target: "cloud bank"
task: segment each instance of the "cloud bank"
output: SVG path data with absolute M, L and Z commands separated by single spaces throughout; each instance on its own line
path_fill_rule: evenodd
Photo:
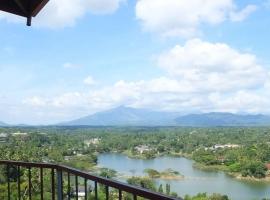
M 195 35 L 199 32 L 199 29 L 202 24 L 212 25 L 216 25 L 226 21 L 241 21 L 247 18 L 251 13 L 255 11 L 257 7 L 254 5 L 248 5 L 242 9 L 238 9 L 234 1 L 235 0 L 187 0 L 138 0 L 136 7 L 136 15 L 138 20 L 140 20 L 143 26 L 144 30 L 151 32 L 157 33 L 165 37 L 177 36 L 184 37 L 191 37 Z
M 36 26 L 49 28 L 56 29 L 67 27 L 74 26 L 77 20 L 81 18 L 88 13 L 98 15 L 111 14 L 115 12 L 125 0 L 50 0 L 49 2 L 37 17 L 33 19 Z M 4 19 L 10 22 L 25 22 L 21 18 L 16 16 L 1 12 L 0 15 L 0 19 Z
M 177 45 L 161 53 L 156 60 L 156 65 L 164 70 L 164 76 L 148 80 L 133 81 L 133 82 L 121 80 L 110 86 L 101 86 L 82 92 L 77 91 L 49 97 L 34 97 L 24 100 L 25 105 L 39 108 L 48 112 L 57 110 L 60 112 L 71 112 L 65 116 L 69 119 L 74 118 L 74 113 L 78 113 L 82 116 L 87 114 L 121 105 L 136 107 L 150 108 L 158 110 L 179 111 L 184 113 L 195 112 L 205 112 L 214 111 L 231 112 L 270 113 L 269 91 L 270 87 L 270 74 L 269 69 L 261 65 L 255 55 L 237 50 L 224 43 L 211 43 L 197 39 L 193 39 L 188 41 L 183 45 Z M 92 78 L 89 78 L 89 82 L 92 82 Z

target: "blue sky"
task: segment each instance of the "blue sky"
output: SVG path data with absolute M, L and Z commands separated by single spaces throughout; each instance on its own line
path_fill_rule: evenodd
M 141 0 L 137 1 L 127 0 L 78 0 L 74 1 L 52 0 L 33 22 L 32 27 L 27 27 L 23 19 L 3 13 L 0 14 L 0 121 L 11 123 L 48 124 L 72 119 L 121 105 L 158 110 L 177 111 L 185 113 L 217 111 L 239 113 L 270 113 L 270 71 L 269 67 L 270 3 L 266 0 L 222 0 L 218 1 L 206 0 Z

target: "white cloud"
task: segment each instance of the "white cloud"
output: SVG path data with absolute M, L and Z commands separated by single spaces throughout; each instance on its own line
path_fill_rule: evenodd
M 126 0 L 50 0 L 49 2 L 37 17 L 33 19 L 35 26 L 39 26 L 53 28 L 60 28 L 73 26 L 77 20 L 81 18 L 88 13 L 95 14 L 110 14 L 116 11 L 119 7 L 121 3 Z M 5 19 L 10 22 L 22 22 L 22 18 L 11 15 L 4 13 L 0 13 L 0 19 Z
M 253 5 L 248 5 L 248 6 L 244 8 L 244 9 L 239 12 L 232 12 L 230 15 L 230 19 L 233 21 L 242 21 L 248 17 L 249 15 L 257 10 L 257 6 Z
M 164 69 L 173 77 L 179 80 L 184 85 L 190 86 L 193 92 L 222 91 L 229 91 L 243 89 L 255 89 L 259 87 L 262 87 L 269 76 L 267 70 L 259 64 L 255 55 L 240 52 L 223 43 L 211 43 L 202 41 L 199 39 L 193 39 L 186 42 L 187 43 L 183 46 L 178 45 L 161 55 L 158 59 L 159 66 Z
M 47 105 L 47 101 L 46 100 L 42 98 L 37 96 L 33 96 L 33 97 L 28 98 L 24 100 L 23 99 L 23 104 L 24 104 L 35 107 L 43 107 Z
M 88 76 L 89 77 L 85 78 L 83 82 L 84 82 L 84 84 L 91 86 L 96 84 L 96 81 L 92 78 L 94 77 Z
M 44 114 L 44 118 L 49 116 L 53 119 L 59 119 L 59 121 L 63 121 L 90 114 L 94 112 L 108 109 L 120 105 L 155 109 L 160 110 L 178 111 L 184 113 L 220 111 L 229 112 L 270 113 L 270 73 L 269 69 L 264 66 L 260 65 L 255 55 L 237 50 L 224 43 L 212 43 L 203 41 L 199 39 L 193 39 L 188 41 L 183 45 L 178 45 L 159 55 L 156 62 L 165 72 L 163 76 L 148 80 L 130 81 L 120 80 L 111 85 L 94 87 L 85 91 L 77 91 L 60 94 L 56 96 L 49 96 L 45 98 L 35 96 L 23 102 L 28 102 L 28 106 L 34 106 L 36 112 L 38 111 Z M 63 114 L 60 116 L 51 117 L 54 112 Z M 91 76 L 88 81 L 93 82 L 93 78 Z
M 136 7 L 136 14 L 137 18 L 141 21 L 145 30 L 152 32 L 156 32 L 166 37 L 171 36 L 178 36 L 187 37 L 194 36 L 198 31 L 199 26 L 202 24 L 206 24 L 215 25 L 223 22 L 227 20 L 239 21 L 243 20 L 250 14 L 255 11 L 256 6 L 252 5 L 248 5 L 244 9 L 239 11 L 236 5 L 233 0 L 187 0 L 138 0 Z

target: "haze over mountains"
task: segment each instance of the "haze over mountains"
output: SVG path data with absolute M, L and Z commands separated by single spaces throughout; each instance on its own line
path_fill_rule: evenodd
M 139 109 L 121 106 L 107 111 L 101 112 L 68 122 L 62 123 L 58 125 L 73 126 L 83 125 L 86 126 L 200 126 L 204 127 L 208 126 L 212 127 L 215 126 L 265 126 L 270 125 L 270 116 L 264 115 L 243 115 L 227 113 L 213 113 L 195 114 L 181 115 L 181 113 L 171 112 L 163 112 L 153 111 L 146 109 Z
M 145 109 L 138 109 L 127 107 L 121 106 L 107 111 L 101 112 L 91 115 L 72 121 L 60 124 L 63 125 L 79 125 L 100 126 L 166 126 L 175 125 L 175 119 L 180 113 L 172 113 L 153 111 Z
M 120 107 L 97 113 L 84 117 L 70 121 L 57 124 L 55 126 L 183 126 L 204 127 L 227 126 L 270 126 L 270 116 L 260 114 L 256 115 L 246 114 L 238 114 L 215 112 L 210 113 L 194 114 L 190 114 L 184 115 L 180 113 L 176 112 L 162 112 L 145 109 L 140 109 L 128 107 L 120 106 Z M 11 125 L 0 121 L 0 127 L 11 126 L 29 126 L 24 124 L 18 125 Z
M 3 122 L 0 121 L 0 126 L 7 126 L 7 124 Z

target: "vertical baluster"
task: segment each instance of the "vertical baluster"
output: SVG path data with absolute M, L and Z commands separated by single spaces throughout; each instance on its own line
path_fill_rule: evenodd
M 85 177 L 84 181 L 85 193 L 85 200 L 87 200 L 87 195 L 88 191 L 87 184 L 87 179 Z
M 76 200 L 78 200 L 78 192 L 79 194 L 78 187 L 78 176 L 76 174 L 75 178 L 75 182 L 76 192 Z
M 20 179 L 20 173 L 21 175 L 20 170 L 20 166 L 18 166 L 17 171 L 17 181 L 18 195 L 18 200 L 21 200 L 21 187 L 20 184 L 21 186 Z
M 52 196 L 52 200 L 55 200 L 55 180 L 54 175 L 55 177 L 54 170 L 53 168 L 51 171 L 51 182 Z
M 95 182 L 95 200 L 98 200 L 98 185 L 96 181 Z
M 67 189 L 68 196 L 68 200 L 70 200 L 70 192 L 71 194 L 70 187 L 70 174 L 69 171 L 67 177 L 68 175 L 68 191 Z
M 43 169 L 41 166 L 40 171 L 40 193 L 41 197 L 40 195 L 41 200 L 45 199 L 44 198 L 43 191 Z
M 29 199 L 30 200 L 32 199 L 32 184 L 31 177 L 32 179 L 31 174 L 31 167 L 28 167 L 28 183 L 29 191 L 28 189 L 29 195 L 28 193 Z
M 106 192 L 106 200 L 109 200 L 109 188 L 106 184 L 105 188 Z
M 63 198 L 63 182 L 62 171 L 57 169 L 57 192 L 58 200 L 62 200 Z
M 7 168 L 7 180 L 8 186 L 7 184 L 8 190 L 7 189 L 8 194 L 8 200 L 10 200 L 10 166 L 8 163 Z
M 63 190 L 64 186 L 64 181 L 63 177 L 63 173 L 61 170 L 61 191 L 62 195 L 61 193 L 62 197 L 63 199 L 64 197 L 64 188 Z
M 119 190 L 119 200 L 122 200 L 122 192 L 123 191 Z

